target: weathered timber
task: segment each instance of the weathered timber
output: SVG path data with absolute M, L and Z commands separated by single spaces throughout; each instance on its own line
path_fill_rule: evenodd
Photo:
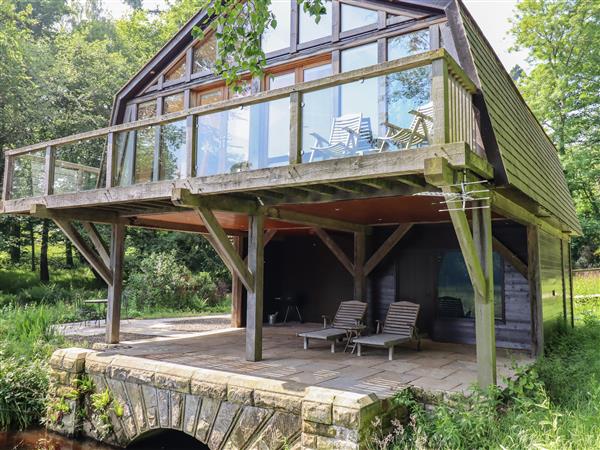
M 241 281 L 234 271 L 232 271 L 231 308 L 231 326 L 235 328 L 239 328 L 243 326 L 243 285 Z M 235 251 L 242 257 L 243 245 L 243 237 L 239 236 L 233 236 L 232 240 Z
M 113 276 L 109 267 L 105 265 L 101 258 L 89 247 L 87 243 L 79 233 L 68 220 L 54 218 L 53 220 L 61 230 L 71 241 L 75 247 L 92 267 L 102 278 L 109 286 L 113 281 Z
M 32 216 L 45 219 L 55 219 L 68 221 L 71 220 L 75 220 L 100 223 L 109 223 L 125 222 L 123 218 L 122 220 L 117 213 L 112 212 L 77 208 L 65 209 L 51 209 L 41 204 L 32 204 L 28 212 Z
M 248 268 L 252 275 L 252 286 L 248 289 L 247 302 L 246 347 L 246 359 L 249 361 L 260 361 L 262 358 L 262 334 L 263 312 L 264 282 L 264 216 L 258 214 L 249 216 L 248 251 Z
M 264 209 L 265 216 L 274 219 L 281 220 L 286 222 L 318 227 L 341 231 L 352 232 L 365 232 L 366 226 L 340 220 L 317 216 L 307 214 L 275 207 L 269 207 Z
M 94 224 L 90 222 L 82 222 L 81 224 L 86 232 L 96 251 L 106 266 L 109 267 L 111 266 L 111 260 L 108 247 L 102 238 Z
M 366 263 L 364 268 L 365 276 L 368 276 L 408 232 L 412 228 L 413 224 L 400 224 L 396 229 L 373 254 Z
M 366 247 L 367 234 L 363 231 L 354 233 L 354 265 L 353 263 L 354 271 L 354 300 L 357 300 L 365 302 L 367 297 L 366 292 L 366 278 L 365 269 Z M 369 319 L 369 324 L 372 322 Z
M 326 231 L 321 228 L 316 227 L 314 230 L 316 234 L 321 240 L 335 256 L 338 260 L 353 277 L 355 273 L 355 268 L 353 263 L 347 255 L 331 237 Z
M 539 227 L 530 224 L 527 228 L 528 269 L 528 277 L 530 297 L 532 328 L 532 353 L 536 356 L 540 356 L 543 354 L 544 342 L 543 316 L 542 307 L 542 294 L 540 257 L 539 244 Z
M 500 240 L 493 236 L 493 248 L 507 261 L 522 275 L 526 278 L 528 277 L 528 269 L 527 264 L 522 261 L 516 254 L 503 244 Z
M 111 282 L 108 287 L 107 311 L 106 324 L 106 342 L 109 344 L 115 344 L 119 342 L 123 279 L 123 264 L 125 248 L 125 234 L 126 230 L 124 224 L 112 224 L 111 229 L 110 260 Z
M 195 210 L 199 215 L 212 238 L 210 242 L 214 245 L 217 252 L 224 260 L 224 262 L 241 280 L 248 291 L 252 291 L 254 284 L 253 274 L 249 271 L 244 262 L 233 246 L 229 238 L 219 223 L 211 210 L 203 206 L 198 206 Z

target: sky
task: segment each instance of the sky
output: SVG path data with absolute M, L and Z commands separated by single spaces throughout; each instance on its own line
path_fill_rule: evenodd
M 511 37 L 508 33 L 511 27 L 509 20 L 513 14 L 513 9 L 518 0 L 463 0 L 469 10 L 483 31 L 485 35 L 490 42 L 500 59 L 508 70 L 517 64 L 524 68 L 529 67 L 526 62 L 527 52 L 510 52 L 509 49 L 513 45 L 513 41 Z M 119 17 L 127 13 L 128 7 L 120 0 L 105 0 L 104 2 L 107 8 L 114 17 Z M 148 9 L 165 8 L 165 0 L 144 0 L 144 7 Z

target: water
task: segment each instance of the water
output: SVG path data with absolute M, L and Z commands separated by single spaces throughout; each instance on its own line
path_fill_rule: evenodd
M 0 450 L 115 450 L 116 448 L 93 440 L 85 439 L 69 439 L 41 428 L 12 433 L 0 432 Z M 182 433 L 168 430 L 163 432 L 151 434 L 144 439 L 127 447 L 128 449 L 143 450 L 204 450 L 208 448 L 196 440 Z

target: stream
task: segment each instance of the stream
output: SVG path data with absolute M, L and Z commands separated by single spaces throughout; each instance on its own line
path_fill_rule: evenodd
M 0 432 L 0 450 L 115 450 L 118 448 L 87 439 L 70 439 L 54 433 L 46 431 L 43 427 L 20 432 Z M 135 444 L 128 447 L 128 449 L 143 450 L 202 450 L 208 448 L 198 441 L 180 432 L 166 431 L 151 436 Z

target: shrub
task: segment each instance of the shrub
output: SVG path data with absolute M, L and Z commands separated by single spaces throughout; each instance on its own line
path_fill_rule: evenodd
M 176 255 L 173 251 L 164 253 L 154 253 L 141 261 L 137 268 L 133 268 L 125 285 L 124 297 L 129 306 L 139 310 L 144 310 L 162 308 L 185 309 L 198 309 L 205 305 L 217 303 L 218 298 L 216 286 L 209 273 L 202 272 L 195 275 L 180 262 L 176 259 Z

